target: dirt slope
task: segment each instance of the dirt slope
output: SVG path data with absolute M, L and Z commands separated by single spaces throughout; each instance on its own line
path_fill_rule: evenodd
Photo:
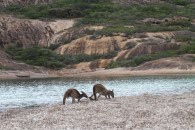
M 67 30 L 66 29 L 70 28 L 74 25 L 75 21 L 73 20 L 62 20 L 44 21 L 37 20 L 21 19 L 10 16 L 4 15 L 0 15 L 0 45 L 6 47 L 8 44 L 12 43 L 24 48 L 27 47 L 34 45 L 47 46 L 52 42 L 50 42 L 55 35 L 60 35 L 58 34 L 62 32 Z

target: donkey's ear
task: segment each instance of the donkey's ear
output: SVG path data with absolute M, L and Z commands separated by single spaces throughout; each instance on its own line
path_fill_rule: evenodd
M 113 88 L 112 93 L 114 90 Z
M 84 93 L 82 90 L 81 93 Z

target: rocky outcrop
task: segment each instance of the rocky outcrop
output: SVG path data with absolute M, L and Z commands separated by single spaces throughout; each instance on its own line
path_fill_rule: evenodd
M 140 56 L 142 55 L 155 53 L 163 51 L 172 50 L 178 49 L 181 45 L 186 43 L 184 43 L 175 41 L 174 38 L 175 35 L 183 34 L 185 32 L 160 32 L 156 33 L 146 33 L 138 35 L 138 34 L 133 37 L 114 36 L 110 37 L 103 36 L 96 39 L 91 39 L 90 36 L 83 37 L 75 40 L 65 45 L 63 45 L 56 49 L 56 52 L 60 54 L 89 54 L 87 55 L 96 54 L 106 54 L 113 51 L 117 51 L 118 52 L 117 56 L 112 59 L 101 59 L 90 62 L 84 63 L 79 64 L 74 67 L 77 68 L 81 68 L 85 70 L 90 69 L 101 68 L 105 68 L 110 61 L 112 60 L 116 61 L 118 59 L 126 59 L 132 57 Z
M 127 40 L 126 43 L 137 43 L 135 44 L 137 45 L 132 48 L 119 51 L 117 56 L 113 59 L 115 60 L 123 58 L 126 59 L 130 57 L 134 57 L 142 55 L 155 53 L 163 51 L 171 50 L 175 50 L 179 48 L 182 45 L 187 43 L 183 42 L 179 42 L 175 39 L 175 35 L 176 37 L 185 35 L 192 36 L 192 37 L 195 36 L 195 34 L 194 32 L 186 31 L 178 31 L 174 32 L 164 32 L 150 33 L 146 33 L 144 34 L 144 38 L 142 38 L 138 36 Z
M 183 55 L 175 57 L 164 58 L 148 62 L 145 63 L 139 66 L 134 68 L 133 70 L 140 70 L 157 69 L 174 69 L 172 68 L 177 69 L 175 68 L 180 69 L 189 70 L 194 68 L 195 66 L 195 62 L 192 62 L 195 57 L 195 54 L 186 54 L 184 55 Z
M 0 0 L 0 8 L 5 7 L 12 5 L 20 5 L 21 6 L 33 4 L 44 4 L 49 3 L 54 1 L 56 0 Z
M 171 50 L 178 49 L 178 48 L 182 43 L 177 42 L 174 40 L 168 40 L 166 39 L 171 39 L 175 36 L 173 32 L 162 32 L 160 33 L 147 33 L 145 34 L 145 38 L 134 37 L 128 38 L 129 37 L 116 36 L 108 37 L 104 36 L 97 39 L 92 39 L 88 36 L 74 40 L 68 44 L 60 46 L 61 47 L 57 48 L 56 52 L 60 54 L 90 54 L 88 55 L 95 54 L 106 54 L 113 51 L 117 51 L 119 52 L 115 60 L 119 58 L 126 58 L 124 59 L 131 57 L 139 56 L 141 55 L 154 53 L 167 50 Z M 135 43 L 135 46 L 130 48 L 128 47 L 130 43 Z
M 81 71 L 86 71 L 86 72 L 90 71 L 94 71 L 100 69 L 100 68 L 104 68 L 104 70 L 107 66 L 109 62 L 110 64 L 111 59 L 100 59 L 98 60 L 97 60 L 89 62 L 84 62 L 77 64 L 74 65 L 73 68 L 83 70 Z
M 9 16 L 0 16 L 0 45 L 4 47 L 9 44 L 15 44 L 20 47 L 28 47 L 33 45 L 48 46 L 49 46 L 53 36 L 56 35 L 57 35 L 61 32 L 73 26 L 74 22 L 74 20 L 64 20 L 46 21 L 35 20 L 21 19 L 16 18 Z
M 110 52 L 117 51 L 123 47 L 124 46 L 123 41 L 124 41 L 128 38 L 119 36 L 109 37 L 104 37 L 104 36 L 98 39 L 94 39 L 94 40 L 89 37 L 91 36 L 87 36 L 85 37 L 84 37 L 74 40 L 68 44 L 61 46 L 58 48 L 57 48 L 56 52 L 60 54 L 89 54 L 87 55 L 96 54 L 106 54 Z
M 179 48 L 182 43 L 174 42 L 175 41 L 171 42 L 167 42 L 159 39 L 148 39 L 148 41 L 138 42 L 136 46 L 134 48 L 126 50 L 123 50 L 118 54 L 117 59 L 119 58 L 123 58 L 126 59 L 130 57 L 142 56 L 140 55 L 142 55 L 155 53 L 168 50 L 175 50 Z
M 66 31 L 64 31 L 56 35 L 55 35 L 51 38 L 50 45 L 61 45 L 71 42 L 73 40 L 77 39 L 81 37 L 83 37 L 87 35 L 90 35 L 94 33 L 94 31 L 103 29 L 103 26 L 83 26 L 85 27 L 80 27 L 69 29 Z

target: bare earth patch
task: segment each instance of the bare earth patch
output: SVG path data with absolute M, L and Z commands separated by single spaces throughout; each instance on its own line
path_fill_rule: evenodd
M 170 130 L 174 129 L 185 130 L 195 130 L 195 91 L 176 95 L 155 95 L 145 94 L 138 96 L 123 97 L 119 97 L 112 99 L 108 99 L 102 98 L 97 101 L 92 101 L 83 99 L 81 103 L 72 104 L 68 102 L 64 107 L 61 102 L 57 104 L 31 108 L 23 108 L 7 110 L 0 113 L 0 123 L 1 121 L 0 129 L 4 130 L 9 129 L 53 129 L 92 129 L 118 129 L 125 130 L 123 129 L 134 130 L 152 129 L 159 130 Z

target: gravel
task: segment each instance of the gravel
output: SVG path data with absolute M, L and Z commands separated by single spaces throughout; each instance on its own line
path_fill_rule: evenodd
M 80 103 L 76 103 L 72 104 L 69 102 L 64 105 L 63 106 L 61 102 L 57 104 L 47 105 L 42 106 L 38 107 L 22 108 L 12 109 L 6 110 L 0 113 L 0 130 L 21 129 L 25 129 L 58 130 L 64 129 L 87 130 L 103 130 L 152 130 L 195 130 L 195 91 L 180 94 L 168 95 L 157 95 L 145 94 L 137 96 L 122 97 L 118 97 L 111 99 L 106 99 L 102 97 L 97 101 L 91 101 L 88 99 L 82 99 Z

